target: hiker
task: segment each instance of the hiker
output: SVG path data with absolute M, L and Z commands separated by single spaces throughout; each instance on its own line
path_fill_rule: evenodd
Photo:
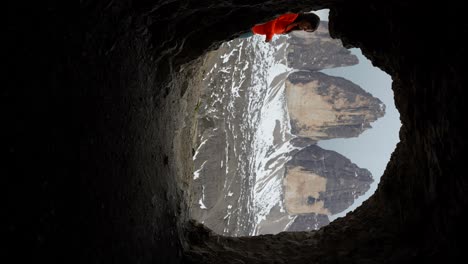
M 244 38 L 249 37 L 255 34 L 266 35 L 265 42 L 270 42 L 274 34 L 286 34 L 292 31 L 298 31 L 302 30 L 308 32 L 313 32 L 317 29 L 320 22 L 320 18 L 316 14 L 312 13 L 301 13 L 297 14 L 291 13 L 286 13 L 268 22 L 262 24 L 258 24 L 251 28 L 251 32 L 245 33 L 240 36 L 240 38 Z

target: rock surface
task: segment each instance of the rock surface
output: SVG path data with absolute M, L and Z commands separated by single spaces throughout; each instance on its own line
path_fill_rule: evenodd
M 321 214 L 309 213 L 307 214 L 303 214 L 299 215 L 294 219 L 293 223 L 288 226 L 287 231 L 295 232 L 304 231 L 308 231 L 317 230 L 324 226 L 329 224 L 331 222 L 330 221 L 327 215 Z
M 383 116 L 385 112 L 385 107 L 381 101 L 365 91 L 355 84 L 343 78 L 337 77 L 332 77 L 319 72 L 295 72 L 289 75 L 286 84 L 286 95 L 288 111 L 291 119 L 292 133 L 299 136 L 308 137 L 315 141 L 327 139 L 356 137 L 361 134 L 364 130 L 371 128 L 370 123 Z
M 465 258 L 467 230 L 468 186 L 464 154 L 467 148 L 465 116 L 459 113 L 466 105 L 467 92 L 466 61 L 468 54 L 463 38 L 467 32 L 466 12 L 461 1 L 449 1 L 422 4 L 414 1 L 285 1 L 117 1 L 81 1 L 71 8 L 64 2 L 10 2 L 6 4 L 5 50 L 6 88 L 1 91 L 5 147 L 5 220 L 2 232 L 6 241 L 5 256 L 18 262 L 73 263 L 371 263 L 457 263 Z M 330 7 L 330 24 L 332 36 L 341 39 L 346 47 L 360 47 L 367 57 L 392 76 L 396 105 L 401 115 L 400 142 L 392 156 L 375 194 L 359 208 L 318 231 L 286 233 L 246 238 L 228 238 L 215 235 L 196 223 L 188 222 L 187 207 L 183 205 L 191 180 L 192 136 L 189 114 L 196 106 L 197 100 L 190 89 L 199 57 L 248 29 L 252 25 L 289 11 L 316 9 Z
M 343 67 L 357 64 L 358 60 L 355 56 L 351 54 L 349 50 L 343 48 L 341 40 L 331 38 L 329 34 L 327 21 L 321 21 L 321 22 L 317 30 L 312 34 L 301 32 L 294 32 L 290 34 L 291 38 L 288 40 L 289 46 L 287 50 L 287 59 L 289 68 L 299 69 L 307 71 L 319 71 L 319 70 L 339 67 Z
M 285 190 L 286 209 L 291 213 L 293 212 L 297 214 L 310 213 L 330 215 L 338 213 L 343 211 L 351 205 L 353 201 L 368 190 L 373 180 L 371 173 L 366 169 L 359 168 L 348 159 L 336 152 L 325 150 L 315 145 L 311 145 L 301 150 L 293 156 L 291 160 L 286 163 L 285 179 L 284 177 L 286 192 Z

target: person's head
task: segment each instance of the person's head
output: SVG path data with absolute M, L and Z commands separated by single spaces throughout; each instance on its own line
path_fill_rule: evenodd
M 312 13 L 301 13 L 295 20 L 294 22 L 297 23 L 297 29 L 302 30 L 309 32 L 314 32 L 318 28 L 320 21 L 320 19 L 316 14 Z

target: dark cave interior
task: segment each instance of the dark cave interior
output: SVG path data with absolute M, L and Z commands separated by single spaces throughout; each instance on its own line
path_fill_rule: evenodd
M 457 1 L 435 2 L 422 4 L 411 1 L 286 1 L 235 0 L 215 1 L 123 1 L 104 0 L 100 1 L 83 1 L 72 7 L 62 3 L 8 3 L 6 48 L 7 90 L 2 89 L 3 111 L 6 121 L 3 150 L 7 167 L 5 240 L 9 242 L 5 255 L 18 261 L 29 260 L 68 263 L 410 263 L 421 261 L 428 263 L 454 263 L 465 251 L 467 195 L 468 181 L 465 177 L 463 152 L 466 148 L 462 110 L 466 100 L 466 44 L 462 40 L 468 29 L 462 4 Z M 396 105 L 401 115 L 400 142 L 392 156 L 375 194 L 359 208 L 316 232 L 302 232 L 244 238 L 219 237 L 188 218 L 185 200 L 190 183 L 193 134 L 189 112 L 196 106 L 196 94 L 193 90 L 201 73 L 197 72 L 198 58 L 224 41 L 234 38 L 254 24 L 286 12 L 317 10 L 330 8 L 330 33 L 349 47 L 359 47 L 374 64 L 392 76 Z

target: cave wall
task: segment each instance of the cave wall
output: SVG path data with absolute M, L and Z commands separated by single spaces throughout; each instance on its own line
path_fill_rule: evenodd
M 425 258 L 433 262 L 439 259 L 459 256 L 464 248 L 461 244 L 467 228 L 462 224 L 466 219 L 462 210 L 467 206 L 467 198 L 463 194 L 467 187 L 467 181 L 463 176 L 462 152 L 466 144 L 462 136 L 464 126 L 461 115 L 456 113 L 464 104 L 466 78 L 462 74 L 463 64 L 467 57 L 465 45 L 460 41 L 462 32 L 466 32 L 467 24 L 457 13 L 459 3 L 420 5 L 400 2 L 361 6 L 360 9 L 366 16 L 355 15 L 346 11 L 350 6 L 339 7 L 331 16 L 333 36 L 341 38 L 346 44 L 360 47 L 376 66 L 380 67 L 392 75 L 396 106 L 400 112 L 402 126 L 399 143 L 383 176 L 378 191 L 372 201 L 376 203 L 375 207 L 387 212 L 382 214 L 385 222 L 391 223 L 390 219 L 394 219 L 397 230 L 394 235 L 399 240 L 401 251 L 412 251 L 413 258 Z M 356 30 L 354 22 L 360 25 L 371 25 L 366 29 Z M 443 37 L 435 37 L 437 33 L 441 33 Z M 354 25 L 344 22 L 352 20 Z
M 4 113 L 11 122 L 11 130 L 7 130 L 7 152 L 12 161 L 7 161 L 10 175 L 7 186 L 8 213 L 7 238 L 10 245 L 5 253 L 17 262 L 42 260 L 54 263 L 149 263 L 153 262 L 176 263 L 182 258 L 181 219 L 185 219 L 182 176 L 191 174 L 190 164 L 186 160 L 191 159 L 191 146 L 181 145 L 180 138 L 189 137 L 190 123 L 186 129 L 181 129 L 185 116 L 178 113 L 187 112 L 187 99 L 193 95 L 187 91 L 182 99 L 179 82 L 157 79 L 158 64 L 151 50 L 148 33 L 138 6 L 129 2 L 99 1 L 82 1 L 79 7 L 53 3 L 38 5 L 19 4 L 9 11 L 8 30 L 14 34 L 9 38 L 8 72 L 10 88 L 2 94 L 7 104 Z M 176 80 L 188 80 L 179 73 L 172 73 Z
M 407 1 L 256 1 L 102 1 L 82 1 L 76 6 L 52 2 L 31 4 L 23 3 L 7 4 L 6 73 L 6 88 L 2 90 L 4 124 L 6 191 L 6 255 L 17 260 L 88 263 L 108 262 L 117 263 L 312 263 L 407 263 L 419 260 L 433 263 L 448 262 L 461 256 L 466 247 L 461 244 L 467 233 L 464 214 L 468 201 L 464 193 L 467 188 L 462 153 L 466 148 L 462 110 L 466 100 L 464 62 L 468 55 L 462 38 L 468 29 L 460 3 L 447 1 L 442 4 L 422 5 Z M 197 59 L 207 51 L 245 31 L 253 24 L 267 20 L 281 12 L 330 7 L 330 33 L 350 47 L 359 47 L 374 64 L 392 75 L 395 100 L 403 124 L 399 143 L 383 176 L 376 194 L 355 211 L 316 232 L 285 233 L 249 238 L 226 238 L 216 236 L 202 226 L 188 221 L 184 190 L 190 187 L 192 120 L 191 115 L 196 103 Z

